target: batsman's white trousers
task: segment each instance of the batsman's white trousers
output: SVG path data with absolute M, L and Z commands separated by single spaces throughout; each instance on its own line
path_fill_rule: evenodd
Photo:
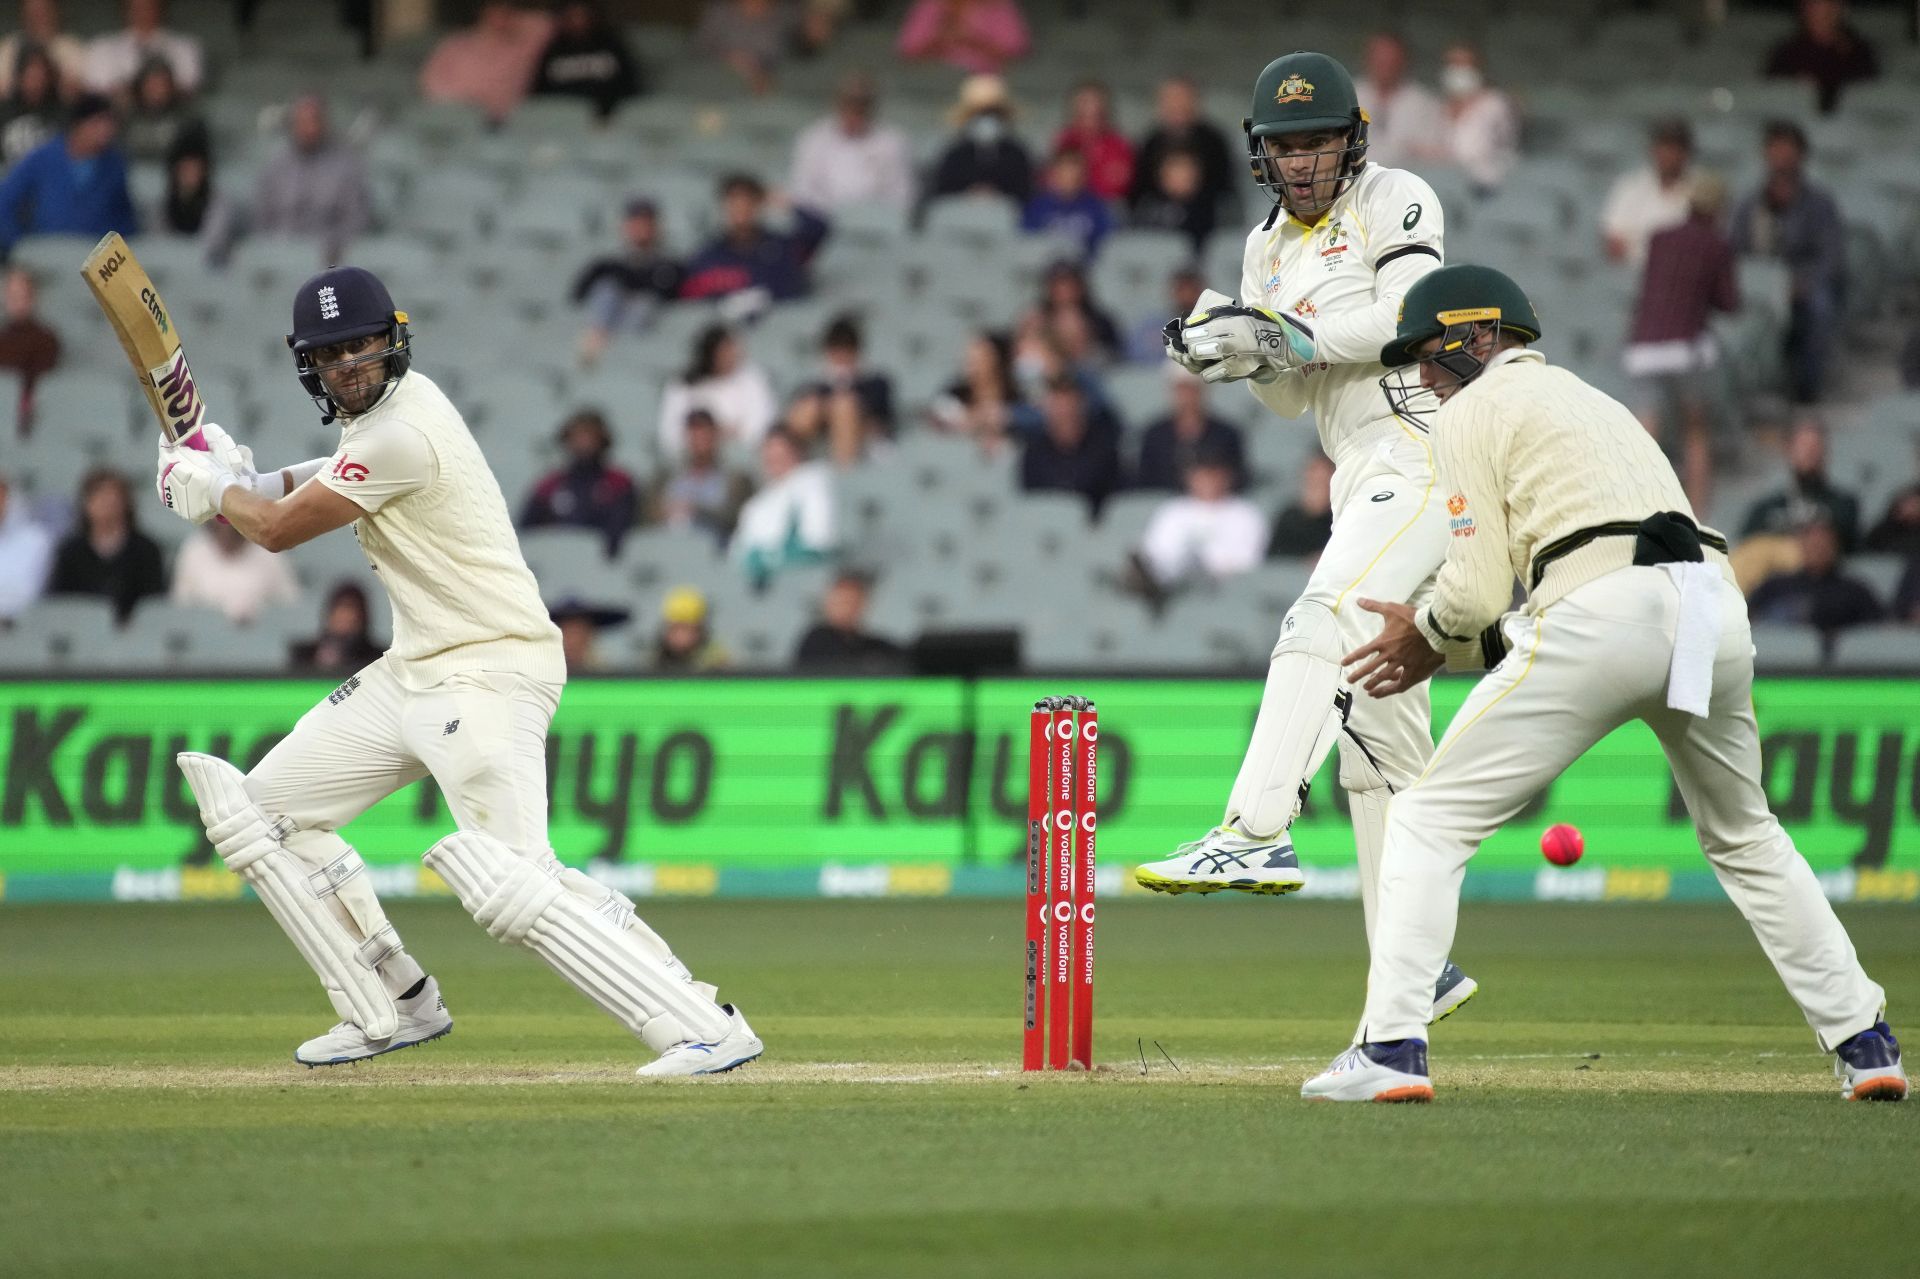
M 1607 732 L 1636 717 L 1652 728 L 1666 754 L 1706 855 L 1723 887 L 1750 925 L 1825 1050 L 1875 1023 L 1885 1003 L 1884 991 L 1869 979 L 1808 865 L 1769 810 L 1760 784 L 1761 754 L 1751 696 L 1753 644 L 1744 602 L 1735 586 L 1722 582 L 1721 633 L 1706 718 L 1667 708 L 1667 685 L 1680 593 L 1663 569 L 1635 566 L 1615 571 L 1577 588 L 1537 617 L 1514 614 L 1503 625 L 1513 649 L 1476 687 L 1448 728 L 1425 775 L 1390 801 L 1367 1002 L 1356 1042 L 1424 1038 L 1436 980 L 1453 946 L 1463 869 L 1480 844 Z
M 422 692 L 406 689 L 381 657 L 349 679 L 300 718 L 293 730 L 247 774 L 247 790 L 265 812 L 292 818 L 301 830 L 331 830 L 346 824 L 382 798 L 431 773 L 460 828 L 484 831 L 522 853 L 543 852 L 548 848 L 545 740 L 562 688 L 514 674 L 479 672 L 459 675 Z

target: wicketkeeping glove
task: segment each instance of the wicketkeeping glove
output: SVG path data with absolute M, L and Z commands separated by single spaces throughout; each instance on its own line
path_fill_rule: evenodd
M 1181 335 L 1189 355 L 1203 362 L 1201 376 L 1210 383 L 1250 378 L 1263 383 L 1274 381 L 1283 372 L 1312 363 L 1317 355 L 1312 331 L 1295 317 L 1263 308 L 1230 303 L 1198 310 L 1184 322 Z
M 1197 300 L 1193 312 L 1187 316 L 1177 316 L 1167 322 L 1163 329 L 1163 341 L 1168 357 L 1192 374 L 1201 375 L 1211 360 L 1198 357 L 1188 348 L 1185 332 L 1186 325 L 1218 305 L 1233 305 L 1233 300 L 1226 295 L 1211 289 L 1205 289 Z

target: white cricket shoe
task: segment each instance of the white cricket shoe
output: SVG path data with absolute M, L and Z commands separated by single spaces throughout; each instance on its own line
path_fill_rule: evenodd
M 1274 839 L 1254 839 L 1226 826 L 1217 827 L 1199 841 L 1182 844 L 1171 857 L 1139 866 L 1135 872 L 1136 882 L 1153 891 L 1175 894 L 1193 892 L 1207 894 L 1227 889 L 1265 895 L 1289 894 L 1300 889 L 1305 882 L 1289 837 L 1284 833 Z
M 1304 1083 L 1301 1097 L 1310 1100 L 1415 1103 L 1432 1102 L 1434 1095 L 1427 1067 L 1425 1040 L 1407 1039 L 1392 1045 L 1359 1044 L 1339 1056 L 1325 1071 Z
M 1456 1011 L 1478 992 L 1478 983 L 1452 962 L 1448 960 L 1437 983 L 1429 1020 L 1434 1023 L 1444 1019 Z
M 659 1058 L 635 1071 L 638 1076 L 651 1078 L 684 1077 L 725 1073 L 756 1059 L 764 1052 L 764 1046 L 734 1004 L 721 1005 L 729 1020 L 728 1031 L 717 1042 L 684 1041 L 663 1053 Z
M 294 1052 L 294 1060 L 311 1068 L 350 1063 L 421 1044 L 447 1035 L 452 1030 L 453 1020 L 445 1007 L 436 979 L 427 976 L 418 995 L 397 1001 L 398 1027 L 392 1038 L 384 1040 L 371 1039 L 358 1025 L 343 1021 L 324 1034 L 300 1045 Z
M 1842 1096 L 1848 1100 L 1903 1101 L 1908 1095 L 1908 1082 L 1902 1063 L 1899 1045 L 1887 1023 L 1881 1020 L 1872 1027 L 1851 1037 L 1836 1048 L 1834 1067 L 1836 1075 L 1843 1083 Z

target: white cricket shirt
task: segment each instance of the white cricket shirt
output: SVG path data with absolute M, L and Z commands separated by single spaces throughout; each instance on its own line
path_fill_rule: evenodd
M 360 546 L 388 592 L 393 612 L 393 641 L 387 657 L 404 684 L 417 690 L 432 687 L 459 673 L 483 670 L 521 674 L 557 685 L 566 680 L 559 633 L 542 601 L 538 585 L 521 553 L 502 490 L 460 414 L 438 387 L 421 373 L 409 372 L 382 403 L 361 416 L 343 419 L 340 447 L 315 479 L 359 505 L 367 513 L 352 524 Z

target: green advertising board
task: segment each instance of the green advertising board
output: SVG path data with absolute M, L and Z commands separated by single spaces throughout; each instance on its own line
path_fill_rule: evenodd
M 1112 889 L 1126 868 L 1200 835 L 1220 816 L 1261 691 L 1257 681 L 1096 679 L 1068 686 L 1024 680 L 745 680 L 579 680 L 568 686 L 549 741 L 552 843 L 566 861 L 637 870 L 625 882 L 642 890 L 727 891 L 969 891 L 1013 891 L 1025 813 L 1027 709 L 1036 695 L 1072 691 L 1097 698 L 1102 720 L 1100 847 Z M 7 898 L 106 895 L 233 895 L 208 850 L 172 755 L 186 748 L 252 763 L 329 689 L 309 681 L 150 681 L 0 683 L 0 893 Z M 1849 895 L 1920 897 L 1920 683 L 1887 680 L 1778 680 L 1756 685 L 1770 799 L 1810 862 Z M 1633 724 L 1608 737 L 1483 847 L 1472 873 L 1487 885 L 1589 885 L 1567 895 L 1668 896 L 1704 875 L 1690 825 L 1651 733 Z M 404 891 L 421 853 L 452 826 L 444 804 L 430 783 L 400 791 L 345 828 L 387 887 Z M 1330 760 L 1294 830 L 1304 863 L 1340 884 L 1353 850 Z M 1583 827 L 1590 855 L 1582 869 L 1608 879 L 1542 880 L 1537 838 L 1544 825 L 1565 821 Z M 1432 690 L 1436 725 L 1446 723 L 1471 684 L 1443 679 Z

